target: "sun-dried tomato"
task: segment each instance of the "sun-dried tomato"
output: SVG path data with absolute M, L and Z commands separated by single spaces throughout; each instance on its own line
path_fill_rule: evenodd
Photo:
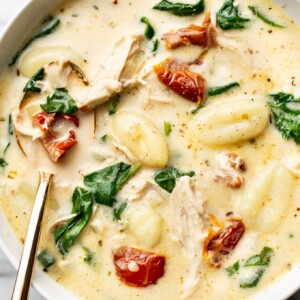
M 181 67 L 181 64 L 176 63 L 171 59 L 169 58 L 154 67 L 154 70 L 156 74 L 158 79 L 165 85 L 173 91 L 179 95 L 187 99 L 197 103 L 199 105 L 204 98 L 205 94 L 206 84 L 205 80 L 200 74 L 188 71 L 185 66 L 180 69 L 176 69 Z
M 245 231 L 245 227 L 241 219 L 235 218 L 228 218 L 224 223 L 220 229 L 217 232 L 210 228 L 208 235 L 204 243 L 203 256 L 204 260 L 208 266 L 219 268 L 221 265 L 221 261 L 223 256 L 229 254 L 236 246 L 242 237 Z
M 216 41 L 215 34 L 216 36 L 216 31 L 214 27 L 211 22 L 210 13 L 207 13 L 201 27 L 193 24 L 185 28 L 181 28 L 177 31 L 166 33 L 162 36 L 162 40 L 164 40 L 168 49 L 172 49 L 187 45 L 196 45 L 202 47 L 207 47 L 211 46 L 216 45 Z
M 68 138 L 64 140 L 57 140 L 54 136 L 48 135 L 44 138 L 41 141 L 44 147 L 47 151 L 48 152 L 50 157 L 53 162 L 57 162 L 60 157 L 64 155 L 67 150 L 74 146 L 77 142 L 74 131 L 70 129 Z
M 155 284 L 159 278 L 160 278 L 164 275 L 165 257 L 154 253 L 131 247 L 121 246 L 113 251 L 114 264 L 115 264 L 117 275 L 122 281 L 128 285 L 138 287 L 145 287 L 151 284 Z
M 37 127 L 42 131 L 44 132 L 48 132 L 52 126 L 55 120 L 56 114 L 57 113 L 53 113 L 49 114 L 43 111 L 44 112 L 39 112 L 35 114 L 32 118 L 33 125 Z

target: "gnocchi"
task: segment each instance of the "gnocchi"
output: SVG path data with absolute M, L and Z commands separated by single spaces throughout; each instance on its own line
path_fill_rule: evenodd
M 281 223 L 285 217 L 286 212 L 288 208 L 292 190 L 292 177 L 290 172 L 283 164 L 276 162 L 268 166 L 256 175 L 254 180 L 246 190 L 238 206 L 238 210 L 243 219 L 248 227 L 252 229 L 258 229 L 262 232 L 270 232 L 275 230 Z
M 62 46 L 56 46 L 54 47 L 43 47 L 35 48 L 27 52 L 22 58 L 20 62 L 19 69 L 21 74 L 25 77 L 31 78 L 41 67 L 54 61 L 61 60 L 70 60 L 81 68 L 85 65 L 83 58 L 80 55 L 70 48 Z
M 264 104 L 256 102 L 235 99 L 235 100 L 214 103 L 201 110 L 201 113 L 193 120 L 191 125 L 193 133 L 198 140 L 205 144 L 214 146 L 238 143 L 239 142 L 245 141 L 258 136 L 264 131 L 269 121 L 269 114 L 268 110 Z
M 128 206 L 124 213 L 125 217 L 128 222 L 128 227 L 134 235 L 139 243 L 146 247 L 151 248 L 155 246 L 159 243 L 161 238 L 162 224 L 162 220 L 160 216 L 150 205 L 140 204 L 132 204 Z
M 125 146 L 142 164 L 151 167 L 161 168 L 167 165 L 169 158 L 169 152 L 167 143 L 160 131 L 146 118 L 139 114 L 128 112 L 119 112 L 113 119 L 111 123 L 111 127 L 114 134 L 121 144 Z

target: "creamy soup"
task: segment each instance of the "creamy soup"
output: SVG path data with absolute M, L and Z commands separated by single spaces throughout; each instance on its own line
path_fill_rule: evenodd
M 52 278 L 82 299 L 242 299 L 253 296 L 272 284 L 300 260 L 300 237 L 297 229 L 300 225 L 299 179 L 300 173 L 300 111 L 298 107 L 300 91 L 300 30 L 281 9 L 268 0 L 224 1 L 215 0 L 177 3 L 155 0 L 79 0 L 63 2 L 27 39 L 31 44 L 11 61 L 0 80 L 1 132 L 1 205 L 18 238 L 23 242 L 39 179 L 39 169 L 54 173 L 44 219 L 37 263 Z

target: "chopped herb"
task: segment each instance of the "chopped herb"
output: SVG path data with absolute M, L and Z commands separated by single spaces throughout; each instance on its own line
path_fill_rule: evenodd
M 201 105 L 199 106 L 198 106 L 190 112 L 193 114 L 196 114 L 205 106 Z
M 0 158 L 0 167 L 4 167 L 8 165 L 8 163 L 2 158 Z
M 4 150 L 3 154 L 5 155 L 7 151 L 11 144 L 11 137 L 13 134 L 13 130 L 12 119 L 11 114 L 9 114 L 8 123 L 8 142 Z
M 116 109 L 120 101 L 120 96 L 119 94 L 115 94 L 112 98 L 111 96 L 109 109 L 108 111 L 109 115 L 112 115 L 116 113 Z
M 269 266 L 271 258 L 272 254 L 273 256 L 273 251 L 272 249 L 268 247 L 264 247 L 261 252 L 260 254 L 253 256 L 246 261 L 244 265 L 245 267 L 254 266 Z
M 55 263 L 55 257 L 50 254 L 46 249 L 44 249 L 37 255 L 37 259 L 42 266 L 43 266 L 44 270 L 45 271 Z
M 158 49 L 159 41 L 160 40 L 156 39 L 153 44 L 152 52 L 154 52 Z
M 72 200 L 73 206 L 72 213 L 76 215 L 66 223 L 66 225 L 57 228 L 53 233 L 55 242 L 59 250 L 63 255 L 68 253 L 70 247 L 74 244 L 76 239 L 82 231 L 86 226 L 92 214 L 93 208 L 93 196 L 91 192 L 83 188 L 77 187 L 74 191 L 72 196 Z
M 84 184 L 92 189 L 94 199 L 97 203 L 105 205 L 112 207 L 115 201 L 115 196 L 120 189 L 123 185 L 131 176 L 135 174 L 140 167 L 139 163 L 134 164 L 136 165 L 131 165 L 121 162 L 103 169 L 84 176 Z
M 121 202 L 117 204 L 116 204 L 114 208 L 113 209 L 113 220 L 116 221 L 121 220 L 121 216 L 124 211 L 125 210 L 127 206 L 127 202 Z
M 292 233 L 290 233 L 289 236 L 289 238 L 294 238 L 294 234 Z
M 10 66 L 14 65 L 23 52 L 30 46 L 33 41 L 40 38 L 50 34 L 57 28 L 60 23 L 60 21 L 57 17 L 53 16 L 48 16 L 42 23 L 39 31 L 30 38 L 17 52 L 11 60 L 10 59 L 9 66 Z
M 162 0 L 162 1 L 153 7 L 153 9 L 164 11 L 167 11 L 177 16 L 190 16 L 199 14 L 203 12 L 205 7 L 204 2 L 204 0 L 200 0 L 194 4 L 175 3 L 167 0 Z
M 239 13 L 238 9 L 234 6 L 234 0 L 225 0 L 224 4 L 216 15 L 217 21 L 217 23 L 221 29 L 225 30 L 234 29 L 244 29 L 245 27 L 245 23 L 249 21 L 251 21 L 250 20 L 246 18 L 242 18 L 239 14 Z
M 169 167 L 155 174 L 154 179 L 157 184 L 163 189 L 170 193 L 172 192 L 175 187 L 176 183 L 176 179 L 177 179 L 184 176 L 188 176 L 192 177 L 196 174 L 195 173 L 194 171 L 186 172 L 182 172 L 177 169 L 173 167 Z
M 237 82 L 234 82 L 223 86 L 213 87 L 209 88 L 208 91 L 208 96 L 213 96 L 221 94 L 226 92 L 231 89 L 235 87 L 239 87 L 241 85 Z
M 227 272 L 228 276 L 231 276 L 238 272 L 239 270 L 240 264 L 239 266 L 239 261 L 235 262 L 232 266 L 227 267 L 225 270 Z
M 70 95 L 69 95 L 67 90 L 63 88 L 59 88 L 61 89 L 56 89 L 54 93 L 50 96 L 47 97 L 47 102 L 46 104 L 42 104 L 41 107 L 45 112 L 50 113 L 75 114 L 78 110 L 78 108 L 76 104 L 76 103 Z
M 94 259 L 94 255 L 89 248 L 88 248 L 84 246 L 82 246 L 82 248 L 84 251 L 86 256 L 85 256 L 83 260 L 89 265 L 92 265 Z
M 264 14 L 259 11 L 258 10 L 258 9 L 252 6 L 248 6 L 249 10 L 250 9 L 254 16 L 255 16 L 261 20 L 265 23 L 271 26 L 280 28 L 284 28 L 285 27 L 281 25 L 274 22 L 267 18 Z
M 40 81 L 42 81 L 44 78 L 44 68 L 42 68 L 38 70 L 37 73 L 33 75 L 31 79 L 28 81 L 23 90 L 23 92 L 27 92 L 29 91 L 39 93 L 41 92 L 41 88 L 37 86 L 37 82 Z
M 155 32 L 152 26 L 149 21 L 146 17 L 142 17 L 141 20 L 142 23 L 146 24 L 146 28 L 144 34 L 145 37 L 150 40 L 154 37 L 155 33 Z
M 256 287 L 259 282 L 265 271 L 265 268 L 260 268 L 256 270 L 253 276 L 249 279 L 244 280 L 240 282 L 240 287 L 243 288 L 249 288 Z
M 106 134 L 102 136 L 101 139 L 102 142 L 106 142 L 107 138 L 107 135 Z
M 164 122 L 164 131 L 166 136 L 169 136 L 172 130 L 171 128 L 171 124 L 168 122 Z
M 281 133 L 284 139 L 294 139 L 296 144 L 300 145 L 300 121 L 299 117 L 300 113 L 300 98 L 296 99 L 292 94 L 288 94 L 280 92 L 280 93 L 270 95 L 274 100 L 268 103 L 272 113 L 275 126 Z

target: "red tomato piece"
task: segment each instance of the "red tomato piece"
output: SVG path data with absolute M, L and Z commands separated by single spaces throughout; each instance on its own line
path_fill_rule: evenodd
M 49 154 L 50 157 L 53 162 L 57 162 L 59 158 L 65 154 L 65 152 L 75 145 L 77 142 L 74 131 L 70 129 L 69 133 L 69 137 L 67 139 L 63 140 L 56 140 L 56 138 L 50 135 L 49 135 L 42 140 L 42 144 Z
M 121 246 L 113 251 L 114 263 L 116 268 L 117 276 L 126 284 L 130 286 L 139 287 L 146 287 L 151 284 L 155 284 L 159 278 L 160 278 L 164 275 L 165 257 L 154 253 L 135 248 L 125 246 Z
M 73 122 L 73 124 L 77 127 L 79 127 L 79 118 L 73 115 L 59 114 L 58 117 L 60 117 L 66 120 Z
M 197 103 L 199 105 L 204 98 L 205 95 L 206 83 L 205 79 L 198 73 L 191 72 L 185 69 L 177 69 L 178 65 L 179 67 L 181 66 L 170 59 L 166 59 L 166 60 L 155 66 L 154 67 L 157 77 L 161 82 L 173 91 L 179 95 L 187 99 Z
M 53 113 L 49 114 L 43 111 L 43 112 L 36 113 L 32 118 L 33 125 L 39 127 L 40 130 L 44 132 L 48 132 L 55 121 L 56 113 Z
M 235 218 L 227 219 L 220 230 L 215 232 L 211 228 L 207 237 L 204 244 L 203 255 L 204 260 L 208 265 L 214 267 L 218 267 L 222 266 L 220 262 L 223 256 L 229 254 L 236 246 L 242 237 L 245 231 L 245 227 L 241 219 Z
M 208 47 L 212 45 L 216 45 L 217 44 L 215 36 L 216 35 L 216 31 L 214 27 L 211 22 L 210 13 L 206 13 L 205 19 L 202 24 L 202 26 L 198 26 L 193 24 L 185 28 L 181 28 L 174 32 L 172 31 L 163 35 L 162 38 L 166 43 L 166 47 L 169 49 L 173 49 L 182 46 L 190 45 L 194 45 L 202 47 Z

